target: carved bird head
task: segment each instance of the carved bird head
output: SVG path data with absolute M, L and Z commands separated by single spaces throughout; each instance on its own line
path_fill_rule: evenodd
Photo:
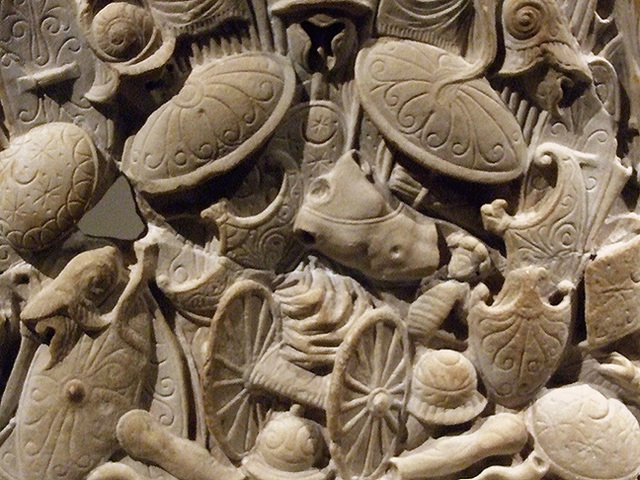
M 41 338 L 43 342 L 50 344 L 52 361 L 61 359 L 68 353 L 82 333 L 95 333 L 107 328 L 112 318 L 106 315 L 115 305 L 127 282 L 127 271 L 118 250 L 111 245 L 81 253 L 71 260 L 54 280 L 28 301 L 21 313 L 21 321 Z
M 505 0 L 502 9 L 502 20 L 505 55 L 499 74 L 508 77 L 517 76 L 534 101 L 546 110 L 553 112 L 561 103 L 566 102 L 592 80 L 591 72 L 580 50 L 579 44 L 571 32 L 568 22 L 558 6 L 555 0 Z

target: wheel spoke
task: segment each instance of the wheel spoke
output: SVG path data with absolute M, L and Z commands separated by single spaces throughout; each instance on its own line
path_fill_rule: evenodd
M 257 320 L 256 331 L 255 339 L 253 343 L 252 354 L 253 359 L 259 358 L 259 353 L 263 347 L 262 343 L 263 330 L 265 322 L 263 317 L 265 309 L 267 302 L 265 301 L 261 305 Z
M 387 356 L 382 375 L 381 383 L 387 382 L 391 373 L 391 369 L 396 362 L 396 351 L 400 342 L 401 336 L 400 331 L 396 329 L 393 334 L 389 347 L 386 352 Z M 403 352 L 401 347 L 400 350 L 400 358 L 403 359 Z
M 388 392 L 393 395 L 400 395 L 404 394 L 405 388 L 406 388 L 404 383 L 399 383 L 394 386 L 388 389 Z
M 361 337 L 358 343 L 357 348 L 357 359 L 360 365 L 364 367 L 361 371 L 366 377 L 370 379 L 373 373 L 373 366 L 371 362 L 371 355 L 373 350 L 369 340 L 370 336 L 370 332 L 364 332 Z M 365 346 L 365 343 L 370 344 Z
M 361 446 L 363 442 L 368 438 L 367 432 L 372 421 L 372 419 L 369 415 L 366 420 L 356 439 L 352 445 L 346 445 L 349 449 L 345 456 L 350 463 L 353 462 L 352 455 L 361 453 Z
M 364 464 L 364 473 L 368 475 L 376 468 L 372 464 L 375 460 L 374 456 L 376 452 L 376 438 L 379 434 L 380 426 L 380 418 L 373 418 L 372 420 L 371 431 L 368 437 L 367 448 Z
M 374 451 L 375 459 L 375 464 L 372 466 L 371 473 L 379 468 L 379 467 L 386 452 L 382 448 L 382 430 L 384 426 L 384 420 L 378 416 L 376 424 L 376 433 L 374 441 L 374 445 L 375 449 Z
M 397 429 L 398 423 L 395 418 L 391 418 L 392 422 L 391 423 L 397 428 L 393 428 L 390 424 L 390 421 L 388 417 L 391 412 L 387 412 L 387 413 L 384 417 L 384 423 L 381 427 L 381 452 L 387 452 L 389 447 L 393 444 L 399 430 Z M 390 452 L 393 454 L 396 452 Z
M 246 434 L 249 420 L 250 412 L 246 411 L 250 408 L 249 404 L 251 400 L 248 394 L 244 399 L 238 410 L 231 426 L 228 431 L 226 436 L 228 441 L 233 442 L 240 436 L 242 438 L 246 438 Z
M 344 424 L 343 429 L 344 432 L 347 433 L 368 413 L 367 409 L 363 409 L 358 412 Z
M 399 430 L 399 423 L 398 419 L 394 416 L 392 411 L 386 411 L 384 417 L 385 423 L 386 423 L 390 431 L 397 433 Z
M 232 407 L 246 395 L 247 395 L 247 392 L 243 389 L 237 394 L 228 402 L 220 408 L 217 412 L 218 416 L 222 416 L 226 414 Z
M 255 310 L 252 296 L 245 299 L 242 319 L 243 323 L 244 337 L 243 336 L 245 359 L 249 362 L 251 358 L 251 351 L 255 340 L 253 337 L 251 329 L 255 316 Z
M 219 388 L 231 386 L 244 386 L 244 380 L 241 378 L 236 378 L 234 379 L 225 379 L 216 381 L 211 384 L 211 387 L 216 389 Z
M 374 348 L 373 352 L 374 364 L 372 375 L 373 384 L 371 385 L 373 388 L 380 386 L 382 375 L 382 367 L 381 360 L 384 356 L 385 352 L 384 351 L 384 324 L 378 321 L 375 326 Z
M 266 418 L 267 417 L 268 407 L 264 405 L 260 402 L 259 401 L 256 405 L 256 412 L 258 420 L 258 427 L 261 431 L 263 427 L 264 427 Z
M 246 451 L 250 450 L 252 448 L 260 429 L 259 427 L 260 423 L 259 421 L 257 407 L 258 406 L 255 402 L 253 405 L 250 405 L 250 411 L 248 417 L 247 427 L 246 431 L 244 447 Z
M 275 326 L 274 324 L 274 320 L 271 315 L 271 310 L 269 307 L 269 303 L 265 300 L 261 307 L 257 329 L 256 339 L 254 347 L 254 358 L 260 358 L 265 354 L 271 343 L 272 332 Z M 266 326 L 267 328 L 266 334 L 264 331 Z
M 387 389 L 391 389 L 396 381 L 400 375 L 405 375 L 406 365 L 406 361 L 404 357 L 403 357 L 391 374 L 386 382 L 384 386 Z M 399 381 L 402 383 L 402 380 Z
M 241 337 L 236 330 L 238 329 L 238 325 L 234 325 L 233 319 L 238 317 L 231 315 L 226 315 L 220 319 L 219 324 L 216 329 L 216 336 L 220 338 L 220 341 L 216 341 L 215 344 L 220 346 L 220 348 L 226 348 L 230 345 L 236 346 L 240 344 L 239 340 Z
M 366 405 L 368 400 L 367 397 L 358 397 L 354 399 L 346 402 L 342 404 L 341 409 L 344 412 L 351 410 L 358 407 L 364 406 Z
M 345 385 L 355 392 L 363 395 L 367 395 L 370 393 L 371 389 L 355 378 L 351 375 L 345 371 L 344 381 L 345 379 Z
M 218 354 L 217 355 L 213 355 L 212 359 L 220 363 L 225 367 L 240 376 L 242 376 L 244 372 L 243 373 L 242 367 L 234 363 Z

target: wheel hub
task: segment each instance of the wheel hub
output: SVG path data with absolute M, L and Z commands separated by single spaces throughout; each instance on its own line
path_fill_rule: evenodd
M 392 397 L 386 389 L 380 388 L 373 391 L 369 396 L 368 404 L 368 408 L 371 413 L 375 415 L 381 416 L 388 412 L 391 406 L 392 401 Z

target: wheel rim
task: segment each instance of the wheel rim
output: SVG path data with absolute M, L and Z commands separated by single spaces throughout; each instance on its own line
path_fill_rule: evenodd
M 272 408 L 272 400 L 253 388 L 248 379 L 255 364 L 278 339 L 279 329 L 270 292 L 263 286 L 255 282 L 246 280 L 233 285 L 222 298 L 212 323 L 208 357 L 203 374 L 205 411 L 209 428 L 225 453 L 230 459 L 237 462 L 254 446 L 257 435 L 265 425 L 269 412 Z
M 407 396 L 410 386 L 411 370 L 409 346 L 406 329 L 398 318 L 389 310 L 374 310 L 358 320 L 339 349 L 332 377 L 327 407 L 327 422 L 332 443 L 331 450 L 342 479 L 372 479 L 383 473 L 390 459 L 396 452 L 405 432 Z

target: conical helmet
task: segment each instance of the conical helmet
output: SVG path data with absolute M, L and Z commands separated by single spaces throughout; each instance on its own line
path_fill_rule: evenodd
M 471 362 L 463 355 L 457 351 L 442 349 L 444 350 L 430 350 L 421 356 L 414 366 L 412 390 L 408 405 L 408 411 L 421 421 L 429 424 L 452 425 L 463 423 L 472 419 L 484 410 L 488 400 L 477 390 L 477 377 L 475 369 Z

